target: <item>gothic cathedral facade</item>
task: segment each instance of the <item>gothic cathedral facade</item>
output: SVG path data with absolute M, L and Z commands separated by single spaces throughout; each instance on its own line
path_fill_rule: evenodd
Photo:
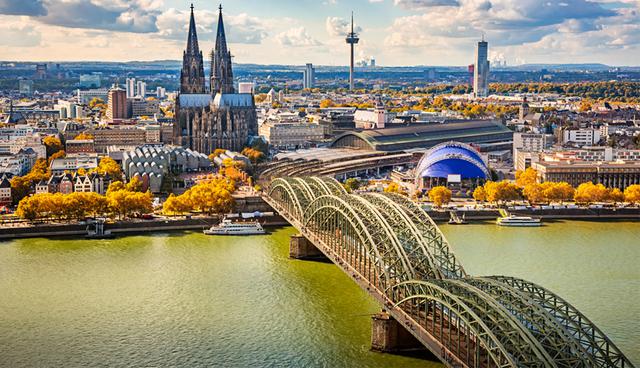
M 183 57 L 183 64 L 180 81 L 180 91 L 176 100 L 173 134 L 174 144 L 203 153 L 208 154 L 219 148 L 235 151 L 240 151 L 248 142 L 251 137 L 257 135 L 257 117 L 253 95 L 249 93 L 235 93 L 232 67 L 231 54 L 227 47 L 221 7 L 220 6 L 215 47 L 211 55 L 210 87 L 208 91 L 205 83 L 204 66 L 202 53 L 199 48 L 192 5 L 187 44 Z

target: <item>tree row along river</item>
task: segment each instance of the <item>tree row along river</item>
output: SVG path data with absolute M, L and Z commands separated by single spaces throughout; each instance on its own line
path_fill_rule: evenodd
M 288 237 L 296 232 L 291 228 L 279 228 L 262 237 L 208 237 L 198 232 L 156 234 L 151 236 L 132 236 L 102 241 L 71 239 L 30 239 L 0 242 L 0 367 L 129 367 L 152 366 L 201 367 L 278 367 L 282 366 L 335 367 L 442 367 L 437 363 L 415 358 L 370 352 L 370 318 L 381 308 L 335 266 L 328 263 L 289 260 L 288 255 Z M 503 228 L 490 224 L 441 227 L 468 272 L 474 275 L 513 275 L 536 282 L 560 294 L 594 321 L 636 364 L 640 362 L 640 267 L 639 222 L 556 222 L 537 228 Z

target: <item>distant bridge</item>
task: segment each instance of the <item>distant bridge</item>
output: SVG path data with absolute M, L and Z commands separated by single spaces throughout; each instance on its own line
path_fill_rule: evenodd
M 400 195 L 372 193 L 356 195 L 348 194 L 340 183 L 333 179 L 322 177 L 278 178 L 271 182 L 263 198 L 301 233 L 292 239 L 291 250 L 294 256 L 302 257 L 322 253 L 337 265 L 382 305 L 387 312 L 374 317 L 372 346 L 382 351 L 392 351 L 417 341 L 450 367 L 634 367 L 604 333 L 575 308 L 554 293 L 528 281 L 506 276 L 474 277 L 468 275 L 451 250 L 445 238 L 432 220 L 419 206 Z

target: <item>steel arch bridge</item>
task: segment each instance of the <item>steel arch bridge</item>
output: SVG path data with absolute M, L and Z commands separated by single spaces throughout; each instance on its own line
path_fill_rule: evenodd
M 604 333 L 575 308 L 554 293 L 528 281 L 505 276 L 475 277 L 468 275 L 457 259 L 437 226 L 421 208 L 403 196 L 385 193 L 349 194 L 335 179 L 323 177 L 293 177 L 274 179 L 268 187 L 263 198 L 306 238 L 387 309 L 391 315 L 425 346 L 450 367 L 634 367 Z

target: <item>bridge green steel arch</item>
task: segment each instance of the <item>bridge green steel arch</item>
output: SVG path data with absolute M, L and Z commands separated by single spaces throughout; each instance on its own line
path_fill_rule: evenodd
M 327 195 L 319 197 L 310 204 L 305 213 L 303 225 L 303 230 L 310 232 L 333 251 L 343 260 L 351 265 L 376 288 L 383 290 L 388 286 L 398 282 L 392 281 L 404 273 L 385 267 L 385 256 L 378 251 L 377 243 L 381 240 L 380 233 L 371 233 L 369 228 L 363 221 L 358 212 L 347 202 L 343 198 Z
M 393 201 L 390 197 L 377 193 L 368 193 L 361 196 L 376 206 L 379 212 L 387 221 L 391 226 L 406 253 L 409 260 L 417 274 L 415 275 L 417 279 L 436 279 L 443 278 L 441 270 L 437 266 L 427 247 L 428 242 L 420 231 L 415 225 L 400 204 Z
M 579 342 L 564 327 L 553 315 L 536 303 L 528 296 L 517 289 L 493 279 L 480 277 L 462 279 L 462 281 L 482 290 L 508 309 L 522 324 L 528 328 L 556 363 L 561 367 L 596 367 L 595 360 Z
M 454 254 L 445 237 L 432 219 L 426 213 L 422 208 L 404 196 L 392 193 L 385 193 L 384 195 L 389 197 L 396 203 L 402 206 L 405 212 L 424 235 L 428 242 L 428 249 L 441 272 L 444 278 L 458 278 L 467 276 L 463 266 L 459 263 Z
M 391 290 L 391 297 L 395 302 L 395 306 L 401 308 L 407 312 L 419 326 L 423 327 L 434 339 L 439 341 L 447 351 L 467 363 L 467 366 L 476 368 L 483 367 L 519 367 L 517 359 L 507 350 L 504 344 L 496 335 L 492 328 L 464 301 L 457 295 L 444 286 L 433 283 L 421 281 L 408 281 L 393 286 Z M 455 327 L 456 335 L 455 341 L 452 340 L 452 331 Z M 464 331 L 464 341 L 461 337 L 460 331 Z M 442 311 L 438 315 L 437 311 Z
M 435 329 L 436 319 L 440 318 L 440 344 L 446 345 L 448 350 L 460 354 L 461 361 L 470 362 L 469 366 L 524 367 L 608 367 L 625 368 L 633 366 L 617 347 L 588 319 L 567 302 L 546 289 L 524 280 L 502 276 L 470 278 L 451 250 L 448 243 L 432 219 L 416 204 L 405 197 L 388 193 L 355 195 L 347 194 L 343 186 L 333 178 L 306 177 L 302 178 L 282 178 L 273 180 L 266 190 L 270 199 L 279 210 L 283 210 L 302 232 L 313 241 L 319 241 L 334 253 L 339 264 L 346 263 L 383 295 L 421 324 L 420 328 L 429 329 L 428 322 Z M 460 336 L 455 348 L 451 344 L 451 335 L 448 341 L 443 341 L 442 328 L 446 325 L 451 333 L 452 323 L 456 323 L 458 335 L 461 327 L 473 333 L 473 339 L 466 338 L 464 349 L 460 351 Z M 477 356 L 469 357 L 469 348 L 482 345 L 482 351 L 476 349 Z
M 591 321 L 574 307 L 565 300 L 554 293 L 534 283 L 519 278 L 504 276 L 491 276 L 490 278 L 513 287 L 529 296 L 532 300 L 553 315 L 564 327 L 571 335 L 575 337 L 586 350 L 591 353 L 596 363 L 595 367 L 609 367 L 626 368 L 635 366 L 629 360 L 611 340 Z

